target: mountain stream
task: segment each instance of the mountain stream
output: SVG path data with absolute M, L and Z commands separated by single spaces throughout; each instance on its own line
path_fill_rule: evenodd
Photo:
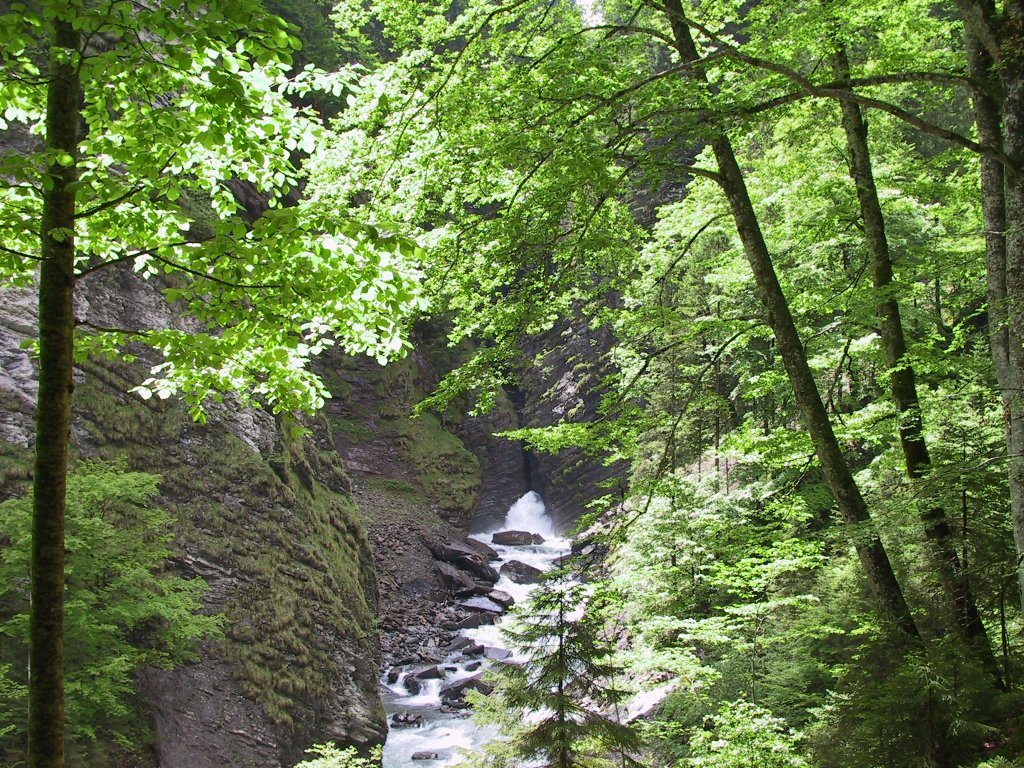
M 383 768 L 434 768 L 457 765 L 461 760 L 461 751 L 472 749 L 498 736 L 495 728 L 476 725 L 467 711 L 454 711 L 444 706 L 442 691 L 457 683 L 480 675 L 494 659 L 517 660 L 505 647 L 498 618 L 495 624 L 460 631 L 452 649 L 437 667 L 441 677 L 430 679 L 418 679 L 407 687 L 406 678 L 423 670 L 407 669 L 390 683 L 384 682 L 383 701 L 390 721 L 395 714 L 423 720 L 418 727 L 391 728 L 384 749 Z M 509 561 L 515 560 L 543 571 L 549 570 L 557 558 L 568 553 L 570 541 L 556 534 L 541 497 L 533 491 L 518 499 L 508 510 L 504 523 L 492 531 L 474 534 L 470 537 L 495 548 L 500 560 L 490 563 L 496 570 Z M 540 545 L 502 546 L 492 542 L 492 535 L 502 531 L 524 531 L 541 535 L 545 541 Z M 494 588 L 510 594 L 518 605 L 526 601 L 535 584 L 519 584 L 502 575 Z M 484 646 L 485 652 L 482 658 L 468 658 L 456 647 L 463 643 Z

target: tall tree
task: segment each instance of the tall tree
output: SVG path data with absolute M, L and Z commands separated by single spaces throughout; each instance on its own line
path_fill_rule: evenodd
M 710 141 L 719 168 L 715 177 L 727 198 L 759 291 L 798 405 L 802 412 L 824 474 L 842 516 L 847 523 L 855 526 L 870 522 L 870 513 L 836 438 L 809 365 L 786 298 L 780 285 L 739 165 L 728 137 L 721 134 Z M 868 533 L 855 544 L 862 565 L 877 599 L 882 614 L 912 640 L 919 643 L 920 635 L 882 542 L 877 533 Z M 686 14 L 679 0 L 665 0 L 675 46 L 683 62 L 691 65 L 700 64 L 701 58 L 694 44 Z
M 931 459 L 926 441 L 914 367 L 908 356 L 908 350 L 899 303 L 894 292 L 894 275 L 884 217 L 875 182 L 868 142 L 868 128 L 858 104 L 841 99 L 839 106 L 849 159 L 850 175 L 856 190 L 866 245 L 870 261 L 872 283 L 877 295 L 880 334 L 890 381 L 890 391 L 898 416 L 898 432 L 907 474 L 911 481 L 918 483 L 931 470 Z M 921 514 L 926 536 L 933 546 L 935 566 L 957 628 L 963 638 L 973 646 L 986 670 L 1001 683 L 1001 676 L 963 564 L 956 549 L 949 517 L 942 506 L 928 505 Z M 832 63 L 837 82 L 849 85 L 850 65 L 844 45 L 838 40 Z
M 309 68 L 289 78 L 290 50 L 297 46 L 286 25 L 251 2 L 215 2 L 197 6 L 76 1 L 13 7 L 0 18 L 0 102 L 4 125 L 42 126 L 45 144 L 23 155 L 10 150 L 3 156 L 0 195 L 1 276 L 8 283 L 29 285 L 39 264 L 39 385 L 35 450 L 29 706 L 29 766 L 55 768 L 64 764 L 63 617 L 64 519 L 74 355 L 96 350 L 111 352 L 130 340 L 154 346 L 166 358 L 136 390 L 142 397 L 168 397 L 180 391 L 200 419 L 205 399 L 217 390 L 236 393 L 241 404 L 265 402 L 277 410 L 316 406 L 324 400 L 323 386 L 307 368 L 308 358 L 334 343 L 383 358 L 402 349 L 402 316 L 419 302 L 414 274 L 402 262 L 415 246 L 342 218 L 330 222 L 306 204 L 274 209 L 298 181 L 292 154 L 313 151 L 324 130 L 312 112 L 294 109 L 287 98 L 319 86 L 341 93 L 346 78 L 325 78 Z M 93 272 L 127 263 L 144 277 L 178 276 L 163 288 L 168 300 L 182 300 L 195 322 L 188 328 L 105 329 L 75 314 L 74 289 Z M 248 227 L 227 181 L 251 183 L 273 209 Z M 41 44 L 49 64 L 44 75 L 36 65 Z M 198 216 L 206 225 L 191 227 Z

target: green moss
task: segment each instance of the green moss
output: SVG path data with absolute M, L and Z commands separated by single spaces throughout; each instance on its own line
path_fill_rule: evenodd
M 377 434 L 368 426 L 358 421 L 344 418 L 332 414 L 328 418 L 332 433 L 338 436 L 348 444 L 363 444 L 371 442 Z
M 160 473 L 161 505 L 175 517 L 175 549 L 217 563 L 239 584 L 229 591 L 223 604 L 211 608 L 224 611 L 228 631 L 216 652 L 231 662 L 240 687 L 279 727 L 282 743 L 304 749 L 312 739 L 318 720 L 337 698 L 337 687 L 355 675 L 360 690 L 374 690 L 378 652 L 375 612 L 376 586 L 370 549 L 359 512 L 348 495 L 350 485 L 336 452 L 318 449 L 280 422 L 277 451 L 268 461 L 223 427 L 194 425 L 183 408 L 171 402 L 143 401 L 127 393 L 132 384 L 125 366 L 86 363 L 86 380 L 75 389 L 77 451 L 80 455 L 125 460 L 130 469 Z M 5 490 L 28 477 L 29 453 L 0 443 L 0 476 Z
M 443 511 L 469 516 L 479 493 L 481 482 L 481 472 L 478 460 L 455 435 L 444 430 L 436 416 L 425 414 L 417 418 L 406 418 L 399 426 L 399 444 L 403 457 L 414 469 L 425 494 L 437 503 Z

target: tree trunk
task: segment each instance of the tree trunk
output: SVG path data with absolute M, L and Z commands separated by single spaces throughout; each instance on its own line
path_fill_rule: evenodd
M 1005 402 L 1008 396 L 1007 440 L 1012 524 L 1016 548 L 1019 598 L 1024 609 L 1024 0 L 1014 0 L 1006 3 L 1000 32 L 1001 56 L 999 64 L 1003 95 L 1003 149 L 1013 165 L 1004 172 L 1006 231 L 1006 305 L 1008 362 L 1007 379 L 1003 388 Z
M 873 286 L 877 294 L 881 339 L 890 376 L 890 390 L 898 415 L 898 432 L 907 474 L 913 484 L 926 476 L 932 466 L 924 434 L 914 369 L 906 358 L 907 346 L 898 302 L 893 292 L 893 270 L 884 219 L 876 188 L 868 143 L 868 129 L 858 105 L 850 101 L 839 101 L 841 120 L 850 157 L 850 174 L 856 189 L 870 261 Z M 920 514 L 945 597 L 961 637 L 974 649 L 987 672 L 1001 685 L 1001 676 L 973 595 L 965 569 L 958 555 L 950 524 L 944 508 L 932 504 Z M 851 75 L 846 50 L 840 45 L 832 62 L 838 83 L 847 83 Z
M 39 382 L 36 412 L 36 434 L 33 485 L 33 526 L 31 568 L 31 614 L 30 618 L 28 768 L 62 768 L 64 764 L 64 644 L 63 631 L 65 498 L 72 389 L 75 192 L 76 171 L 73 161 L 77 154 L 79 110 L 79 82 L 74 55 L 78 53 L 79 36 L 69 22 L 55 20 L 49 72 L 50 76 L 46 118 L 46 146 L 52 157 L 44 190 L 41 229 L 41 265 L 39 287 Z
M 979 141 L 983 146 L 1002 151 L 1011 160 L 1012 168 L 985 154 L 980 157 L 983 214 L 985 226 L 987 288 L 991 352 L 1003 403 L 1012 526 L 1017 556 L 1018 600 L 1024 609 L 1024 391 L 1024 214 L 1024 35 L 1024 1 L 1009 0 L 1000 21 L 993 4 L 987 0 L 958 2 L 963 11 L 969 75 L 983 85 L 973 87 L 972 98 Z
M 802 412 L 824 475 L 844 521 L 855 528 L 853 541 L 882 616 L 898 628 L 915 645 L 920 644 L 921 638 L 882 542 L 872 527 L 869 511 L 842 453 L 809 366 L 792 315 L 778 279 L 730 141 L 725 135 L 710 142 L 719 167 L 718 180 L 727 198 L 763 303 L 798 406 Z M 666 9 L 677 49 L 684 62 L 697 62 L 700 58 L 693 41 L 680 0 L 666 0 Z

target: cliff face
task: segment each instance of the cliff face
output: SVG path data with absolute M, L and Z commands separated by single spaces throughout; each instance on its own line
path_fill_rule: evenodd
M 523 371 L 521 382 L 523 396 L 522 419 L 526 426 L 535 427 L 549 426 L 563 420 L 588 421 L 596 417 L 601 397 L 600 381 L 609 371 L 606 356 L 615 341 L 606 329 L 591 330 L 585 320 L 575 318 L 562 322 L 542 338 L 532 341 L 526 352 L 533 358 L 533 365 Z M 538 455 L 533 458 L 532 478 L 536 490 L 544 497 L 549 513 L 562 528 L 570 528 L 591 502 L 610 493 L 618 501 L 624 494 L 623 482 L 628 470 L 627 462 L 616 462 L 608 465 L 578 449 L 570 448 L 553 455 Z
M 379 649 L 376 628 L 376 586 L 369 542 L 328 427 L 321 418 L 309 422 L 310 437 L 297 437 L 294 424 L 256 411 L 220 406 L 212 410 L 207 426 L 194 425 L 183 407 L 170 401 L 143 401 L 126 391 L 145 376 L 141 367 L 89 362 L 77 367 L 72 445 L 75 456 L 125 460 L 130 468 L 162 475 L 160 504 L 176 518 L 174 568 L 207 579 L 206 608 L 226 615 L 225 640 L 204 644 L 200 661 L 172 670 L 149 670 L 141 675 L 141 689 L 153 712 L 156 762 L 163 768 L 261 768 L 293 763 L 312 742 L 329 740 L 360 745 L 380 743 L 386 729 L 377 691 Z M 0 499 L 24 492 L 30 464 L 35 374 L 28 354 L 17 347 L 34 333 L 35 309 L 32 294 L 4 290 L 0 310 Z M 157 294 L 130 274 L 111 272 L 89 280 L 76 312 L 96 324 L 130 328 L 179 322 Z
M 72 446 L 77 458 L 122 459 L 129 468 L 162 475 L 160 504 L 176 518 L 174 569 L 207 580 L 206 609 L 226 616 L 225 639 L 204 644 L 199 661 L 170 670 L 144 670 L 139 685 L 153 728 L 153 762 L 163 768 L 274 768 L 295 763 L 310 744 L 329 740 L 365 746 L 382 742 L 386 729 L 377 683 L 382 656 L 389 666 L 411 658 L 426 659 L 461 617 L 428 542 L 462 540 L 470 529 L 498 521 L 519 496 L 531 489 L 541 490 L 560 523 L 569 524 L 589 500 L 606 492 L 597 483 L 616 472 L 571 451 L 552 457 L 527 457 L 519 444 L 493 437 L 494 432 L 592 413 L 596 401 L 592 389 L 608 339 L 591 339 L 568 323 L 522 382 L 487 415 L 443 421 L 430 414 L 412 418 L 411 407 L 432 389 L 455 355 L 425 337 L 411 357 L 383 368 L 371 360 L 328 355 L 320 368 L 334 396 L 323 413 L 300 423 L 228 404 L 211 407 L 207 425 L 194 424 L 183 407 L 172 401 L 142 400 L 127 391 L 146 376 L 146 356 L 134 365 L 92 361 L 77 367 Z M 32 358 L 18 345 L 35 334 L 35 295 L 7 289 L 0 304 L 0 500 L 24 492 L 29 478 L 36 380 Z M 129 328 L 179 325 L 183 322 L 153 289 L 131 273 L 111 271 L 92 276 L 83 287 L 76 314 L 100 326 Z

